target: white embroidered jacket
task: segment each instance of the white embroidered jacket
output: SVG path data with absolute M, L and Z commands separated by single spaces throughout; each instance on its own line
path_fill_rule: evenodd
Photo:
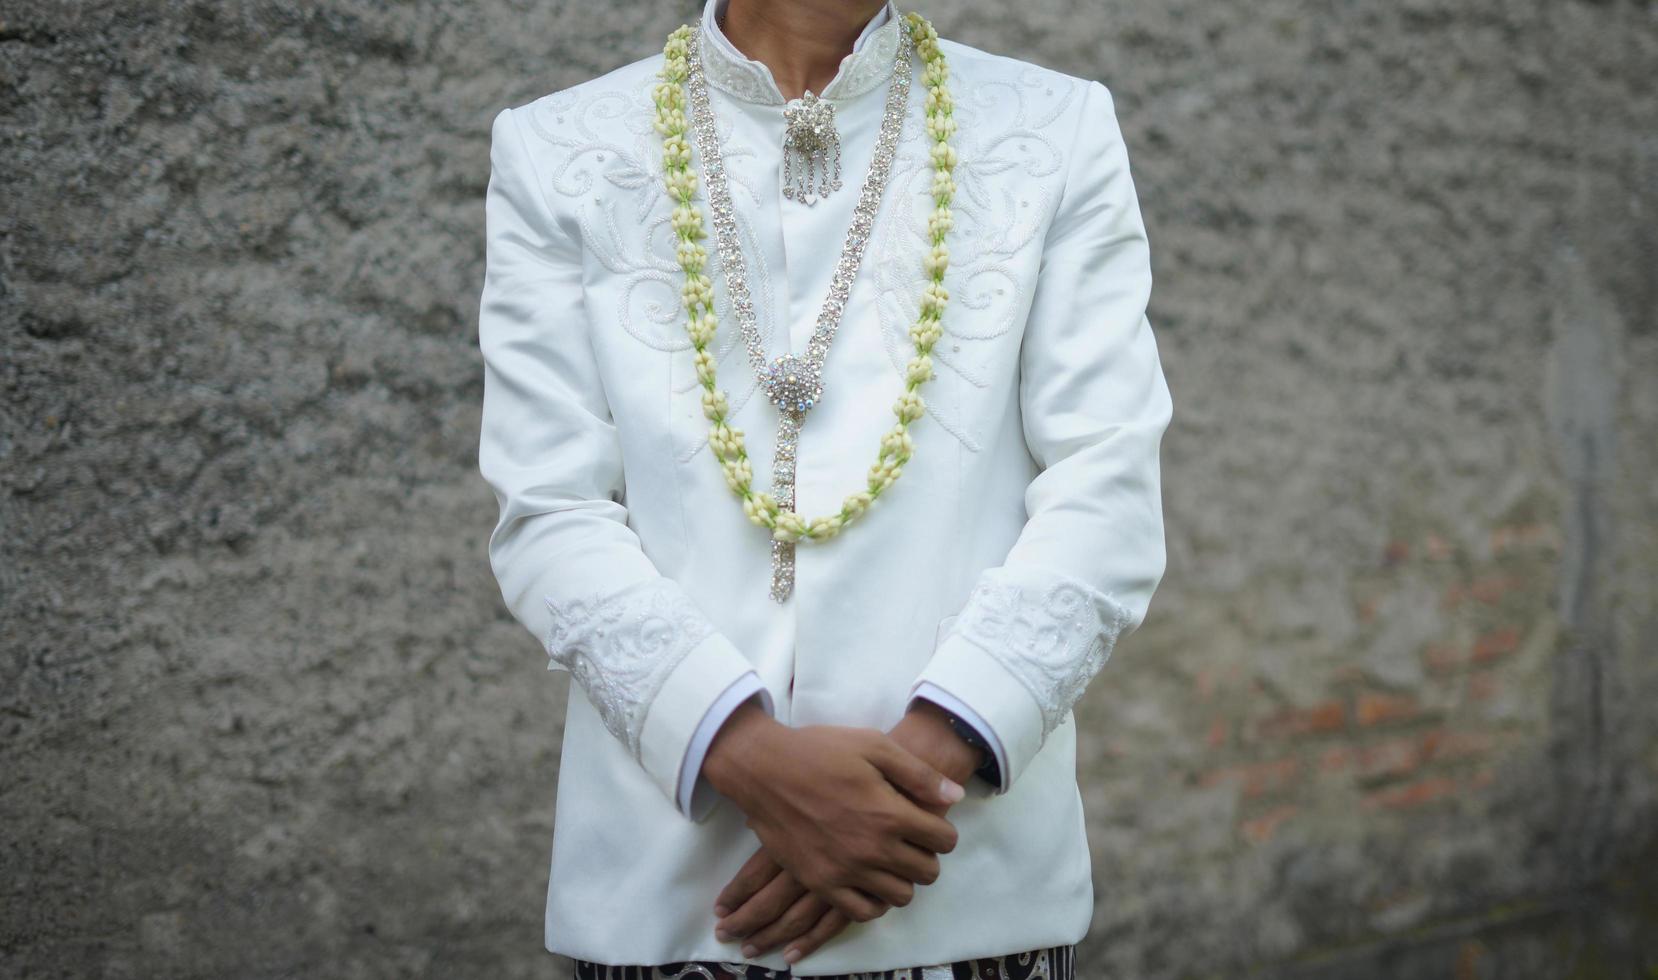
M 1092 919 L 1093 893 L 1069 712 L 1119 640 L 1142 622 L 1164 567 L 1158 448 L 1172 410 L 1146 308 L 1151 282 L 1147 243 L 1111 98 L 1104 85 L 943 39 L 958 126 L 947 307 L 910 464 L 868 512 L 833 540 L 797 545 L 795 593 L 782 606 L 771 600 L 768 532 L 747 521 L 712 455 L 679 294 L 682 281 L 652 119 L 660 53 L 498 114 L 493 123 L 480 339 L 486 367 L 480 465 L 501 506 L 488 551 L 508 607 L 546 645 L 550 667 L 571 671 L 544 935 L 548 950 L 608 964 L 740 959 L 739 944 L 714 939 L 713 897 L 758 844 L 740 812 L 696 777 L 708 739 L 734 705 L 752 695 L 780 722 L 889 728 L 917 695 L 944 702 L 985 732 L 1001 764 L 1002 786 L 974 782 L 950 813 L 960 844 L 910 905 L 846 930 L 792 970 L 802 976 L 940 963 L 1078 941 Z M 719 0 L 705 0 L 701 49 L 761 332 L 771 355 L 802 349 L 814 327 L 878 130 L 901 22 L 891 2 L 871 21 L 822 96 L 835 102 L 844 188 L 809 207 L 781 196 L 782 97 L 768 70 L 717 35 Z M 918 66 L 900 145 L 873 234 L 826 365 L 826 392 L 799 439 L 796 503 L 808 517 L 831 512 L 864 481 L 902 382 L 923 284 L 931 176 Z M 711 348 L 761 489 L 769 483 L 776 417 L 745 358 L 711 238 L 707 241 L 720 328 Z M 780 950 L 754 961 L 782 969 Z

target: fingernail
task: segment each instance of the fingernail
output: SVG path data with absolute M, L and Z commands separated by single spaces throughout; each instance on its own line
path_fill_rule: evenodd
M 716 928 L 715 933 L 716 938 L 720 941 L 729 941 L 732 937 L 730 933 L 724 928 Z
M 790 947 L 785 951 L 784 956 L 786 962 L 793 964 L 801 958 L 801 954 L 798 948 Z
M 751 957 L 757 955 L 758 950 L 756 946 L 752 944 L 745 944 L 742 948 L 742 954 L 747 957 Z
M 723 905 L 716 905 L 714 909 L 716 916 L 722 918 L 729 914 L 729 909 Z
M 940 792 L 941 797 L 948 802 L 954 803 L 962 799 L 965 794 L 964 788 L 959 784 L 945 776 L 941 781 Z

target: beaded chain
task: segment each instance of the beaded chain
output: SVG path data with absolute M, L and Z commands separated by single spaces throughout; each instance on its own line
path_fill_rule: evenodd
M 722 468 L 727 485 L 739 499 L 750 522 L 769 529 L 775 542 L 829 540 L 864 513 L 897 479 L 914 451 L 908 425 L 923 415 L 926 406 L 918 389 L 935 375 L 929 352 L 942 335 L 941 318 L 949 297 L 943 281 L 949 258 L 945 241 L 954 219 L 950 204 L 955 188 L 951 172 L 958 158 L 949 138 L 956 132 L 952 98 L 947 87 L 948 71 L 934 28 L 920 14 L 911 11 L 903 19 L 924 68 L 926 130 L 931 139 L 933 213 L 929 217 L 930 248 L 922 262 L 929 281 L 921 292 L 918 318 L 908 331 L 915 351 L 905 370 L 905 388 L 892 406 L 898 423 L 882 435 L 876 461 L 869 469 L 865 488 L 846 495 L 838 512 L 809 519 L 791 508 L 784 508 L 770 492 L 755 492 L 742 429 L 729 425 L 727 395 L 717 387 L 714 357 L 707 348 L 717 330 L 712 281 L 705 272 L 707 253 L 700 241 L 706 237 L 702 212 L 695 199 L 699 179 L 692 167 L 685 92 L 693 30 L 686 24 L 672 31 L 664 47 L 664 63 L 653 91 L 656 113 L 654 128 L 662 136 L 664 185 L 676 203 L 670 220 L 678 237 L 677 260 L 685 275 L 682 296 L 697 374 L 703 388 L 703 410 L 710 423 L 709 446 Z
M 770 492 L 782 510 L 794 508 L 800 433 L 810 411 L 824 398 L 825 362 L 846 307 L 885 192 L 908 113 L 915 49 L 908 27 L 896 23 L 888 93 L 867 174 L 858 193 L 840 255 L 837 259 L 816 325 L 802 352 L 790 352 L 771 358 L 757 324 L 736 217 L 736 208 L 727 182 L 723 153 L 702 61 L 702 34 L 694 28 L 688 47 L 687 89 L 689 117 L 715 244 L 733 316 L 767 398 L 778 408 L 776 446 Z M 770 598 L 785 603 L 795 587 L 796 543 L 772 538 Z

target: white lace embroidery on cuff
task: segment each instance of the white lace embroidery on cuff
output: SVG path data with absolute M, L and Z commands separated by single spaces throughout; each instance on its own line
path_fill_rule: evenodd
M 978 646 L 1008 669 L 1032 694 L 1043 717 L 1043 740 L 1056 728 L 1109 657 L 1117 639 L 1132 621 L 1129 611 L 1110 595 L 1072 578 L 1058 578 L 1039 585 L 1009 569 L 1000 567 L 983 571 L 960 614 L 947 630 Z
M 546 644 L 550 659 L 565 666 L 586 691 L 607 729 L 622 741 L 636 760 L 641 758 L 640 738 L 647 708 L 669 674 L 691 650 L 714 632 L 713 625 L 676 582 L 666 577 L 642 581 L 610 594 L 595 593 L 562 602 L 544 598 L 552 617 Z

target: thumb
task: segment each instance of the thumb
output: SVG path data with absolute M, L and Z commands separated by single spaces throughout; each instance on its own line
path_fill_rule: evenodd
M 950 779 L 926 762 L 883 734 L 879 736 L 870 759 L 891 783 L 917 800 L 932 803 L 953 804 L 964 798 L 965 790 L 961 785 Z

